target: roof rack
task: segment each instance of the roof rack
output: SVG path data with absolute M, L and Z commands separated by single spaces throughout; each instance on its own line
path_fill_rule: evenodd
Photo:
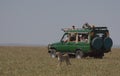
M 85 31 L 89 32 L 93 30 L 97 30 L 95 31 L 100 30 L 107 30 L 107 27 L 93 27 L 89 28 L 74 28 L 76 29 L 70 28 L 62 28 L 61 30 L 65 32 L 87 32 Z
M 94 30 L 107 30 L 107 27 L 95 27 Z

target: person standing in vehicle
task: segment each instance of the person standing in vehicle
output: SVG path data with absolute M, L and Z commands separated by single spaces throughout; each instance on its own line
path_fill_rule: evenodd
M 75 30 L 75 26 L 73 24 L 72 29 L 73 30 Z

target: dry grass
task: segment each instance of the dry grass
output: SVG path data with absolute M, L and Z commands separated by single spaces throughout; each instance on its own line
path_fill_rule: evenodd
M 105 54 L 104 58 L 103 59 L 99 59 L 87 58 L 79 60 L 74 58 L 71 59 L 71 61 L 72 65 L 68 66 L 67 67 L 64 63 L 61 67 L 57 67 L 57 58 L 54 59 L 50 58 L 49 54 L 47 52 L 47 48 L 45 47 L 0 47 L 0 76 L 120 76 L 120 49 L 112 49 L 112 52 Z

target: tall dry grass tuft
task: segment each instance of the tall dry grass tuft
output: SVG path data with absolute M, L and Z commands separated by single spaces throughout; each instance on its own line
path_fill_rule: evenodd
M 0 76 L 119 76 L 120 74 L 120 53 L 119 51 L 120 49 L 112 49 L 112 52 L 108 53 L 106 53 L 103 59 L 99 59 L 87 58 L 79 60 L 79 59 L 72 58 L 71 61 L 72 65 L 68 66 L 67 67 L 65 63 L 62 64 L 60 68 L 57 68 L 57 58 L 53 59 L 51 58 L 47 52 L 47 47 L 0 47 Z

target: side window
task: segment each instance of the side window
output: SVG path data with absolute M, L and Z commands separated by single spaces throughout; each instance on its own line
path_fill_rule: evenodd
M 70 36 L 70 41 L 74 41 L 72 42 L 76 41 L 76 33 L 71 33 Z
M 76 40 L 76 38 L 77 34 L 75 33 L 67 33 L 69 34 L 65 34 L 62 39 L 63 42 L 75 42 Z
M 79 34 L 78 35 L 78 41 L 81 42 L 88 42 L 88 34 L 85 34 L 81 33 Z

